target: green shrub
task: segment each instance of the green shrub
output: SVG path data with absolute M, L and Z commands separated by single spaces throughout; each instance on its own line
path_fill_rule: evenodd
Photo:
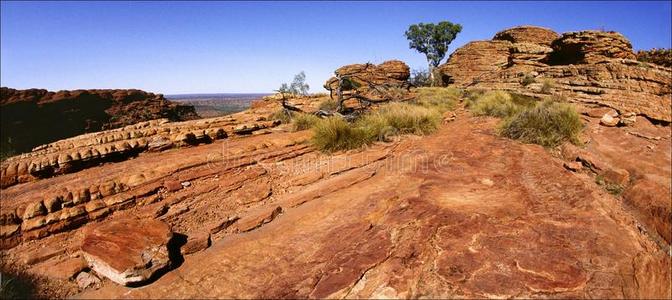
M 417 96 L 412 103 L 428 108 L 437 110 L 441 113 L 454 109 L 462 93 L 459 89 L 453 88 L 432 87 L 434 88 L 425 87 L 416 89 Z
M 554 82 L 549 79 L 545 79 L 543 82 L 540 92 L 546 94 L 550 94 L 550 93 L 554 86 Z
M 510 94 L 502 91 L 491 91 L 484 94 L 470 105 L 471 112 L 478 116 L 484 115 L 503 118 L 511 116 L 517 113 L 524 108 L 516 104 Z
M 560 103 L 549 101 L 545 101 L 537 104 L 534 108 L 523 110 L 509 118 L 505 119 L 500 128 L 500 132 L 503 136 L 521 141 L 521 142 L 538 144 L 547 147 L 554 147 L 565 141 L 569 141 L 576 144 L 579 144 L 578 135 L 583 127 L 579 115 L 573 107 L 566 103 Z
M 329 98 L 319 103 L 319 107 L 317 107 L 321 110 L 328 111 L 334 111 L 337 109 L 338 105 L 338 101 L 334 99 Z
M 313 136 L 311 140 L 312 144 L 318 149 L 325 151 L 333 151 L 357 148 L 362 146 L 370 142 L 365 131 L 361 128 L 353 126 L 343 119 L 339 117 L 330 117 L 325 119 L 322 119 L 313 126 Z
M 282 124 L 286 124 L 290 123 L 294 114 L 290 111 L 286 111 L 282 108 L 281 108 L 269 116 L 270 121 L 271 120 L 280 120 Z
M 312 114 L 303 113 L 294 114 L 294 115 L 292 119 L 293 130 L 295 131 L 299 131 L 309 129 L 315 125 L 320 119 L 320 118 Z
M 465 103 L 468 108 L 474 105 L 480 97 L 481 98 L 486 92 L 487 94 L 487 90 L 483 89 L 468 89 L 463 92 Z
M 536 81 L 533 75 L 528 74 L 526 75 L 525 75 L 521 82 L 521 85 L 526 86 L 530 84 L 535 83 Z

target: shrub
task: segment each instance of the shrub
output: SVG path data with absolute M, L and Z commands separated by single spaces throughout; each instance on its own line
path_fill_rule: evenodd
M 579 143 L 578 136 L 583 126 L 579 116 L 575 109 L 569 104 L 549 101 L 545 101 L 538 104 L 533 108 L 524 110 L 505 120 L 500 127 L 500 132 L 503 136 L 521 141 L 521 142 L 538 144 L 547 147 L 554 147 L 565 141 L 569 141 L 576 144 Z
M 487 93 L 487 90 L 483 89 L 468 89 L 463 92 L 465 101 L 466 107 L 472 107 L 477 101 L 480 98 L 486 93 Z
M 361 128 L 353 126 L 340 117 L 328 117 L 330 118 L 322 119 L 313 126 L 313 136 L 311 140 L 312 144 L 317 148 L 323 151 L 333 151 L 357 148 L 370 142 L 365 131 Z
M 338 105 L 338 101 L 334 99 L 329 98 L 319 103 L 319 108 L 320 110 L 329 111 L 334 111 L 337 109 Z
M 525 75 L 521 82 L 521 85 L 526 86 L 530 84 L 535 83 L 536 81 L 533 75 L 528 74 L 526 75 Z
M 470 108 L 473 113 L 478 116 L 484 115 L 496 117 L 508 117 L 513 115 L 522 110 L 522 107 L 514 102 L 510 94 L 502 91 L 490 91 L 481 96 L 470 105 Z
M 431 86 L 430 75 L 428 70 L 424 69 L 420 70 L 413 70 L 409 79 L 408 78 L 409 83 L 416 87 L 426 87 Z
M 454 109 L 462 93 L 459 89 L 451 88 L 442 88 L 438 87 L 432 88 L 427 87 L 416 89 L 417 96 L 412 103 L 431 109 L 435 109 L 442 113 L 446 111 Z
M 540 92 L 546 94 L 550 94 L 551 91 L 554 86 L 554 83 L 549 79 L 545 79 L 543 82 Z
M 352 124 L 347 122 L 341 118 L 333 117 L 317 121 L 313 127 L 313 145 L 323 151 L 331 151 L 351 149 L 360 147 L 376 141 L 387 141 L 390 136 L 402 134 L 415 134 L 422 135 L 434 132 L 440 124 L 441 116 L 438 110 L 405 103 L 398 103 L 394 102 L 381 106 L 378 110 L 366 114 L 362 116 Z
M 438 111 L 424 107 L 402 103 L 391 103 L 384 106 L 378 111 L 374 113 L 380 116 L 380 118 L 384 119 L 387 125 L 397 130 L 401 133 L 408 133 L 421 135 L 428 134 L 436 130 L 440 124 L 441 116 Z
M 295 131 L 299 131 L 309 129 L 315 125 L 320 119 L 320 118 L 312 114 L 303 113 L 294 114 L 294 115 L 292 119 L 293 130 Z
M 269 116 L 270 121 L 271 120 L 280 120 L 283 124 L 287 124 L 290 123 L 292 118 L 294 114 L 290 111 L 286 111 L 282 108 L 281 108 Z

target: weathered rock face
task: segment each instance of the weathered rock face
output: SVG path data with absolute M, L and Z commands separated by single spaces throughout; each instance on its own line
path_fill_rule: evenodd
M 498 32 L 491 41 L 477 41 L 471 42 L 456 50 L 445 64 L 438 67 L 444 84 L 468 85 L 475 81 L 479 81 L 482 75 L 502 70 L 508 67 L 515 66 L 522 68 L 527 68 L 537 66 L 546 66 L 547 55 L 552 52 L 551 43 L 560 35 L 548 29 L 532 26 L 520 26 Z
M 639 61 L 656 64 L 656 65 L 663 66 L 668 68 L 672 68 L 672 49 L 658 49 L 654 48 L 649 50 L 641 50 L 636 53 L 637 60 Z
M 594 31 L 584 31 L 564 33 L 561 37 L 552 43 L 553 53 L 550 58 L 551 64 L 573 64 L 596 63 L 610 59 L 635 59 L 631 44 L 622 34 L 615 32 L 610 32 Z
M 477 88 L 500 89 L 518 93 L 535 95 L 539 97 L 548 97 L 549 93 L 562 94 L 568 101 L 591 104 L 595 103 L 615 109 L 621 114 L 633 113 L 657 120 L 670 122 L 672 110 L 670 76 L 672 70 L 653 65 L 642 66 L 639 62 L 631 60 L 614 60 L 597 64 L 585 64 L 562 66 L 552 66 L 535 68 L 532 72 L 526 69 L 512 68 L 481 75 L 480 81 L 469 86 Z M 524 77 L 532 75 L 536 83 L 527 85 L 522 84 Z M 551 86 L 551 92 L 541 91 L 545 81 Z
M 172 236 L 172 232 L 167 224 L 158 220 L 126 218 L 105 223 L 87 229 L 81 248 L 84 256 L 93 270 L 115 282 L 122 285 L 127 285 L 140 283 L 150 278 L 153 273 L 168 266 L 170 262 L 167 246 Z
M 155 94 L 137 90 L 78 90 L 53 92 L 41 89 L 19 90 L 3 87 L 0 90 L 0 111 L 2 122 L 1 132 L 3 149 L 11 149 L 17 152 L 24 152 L 38 145 L 77 135 L 84 133 L 120 127 L 152 119 L 167 118 L 174 121 L 188 120 L 199 118 L 192 106 L 185 106 L 168 101 L 160 94 Z
M 347 65 L 339 68 L 334 72 L 336 76 L 331 78 L 325 83 L 324 87 L 332 93 L 339 89 L 339 78 L 346 78 L 352 82 L 352 89 L 364 95 L 369 94 L 369 98 L 375 99 L 378 95 L 372 95 L 376 92 L 370 88 L 371 85 L 391 87 L 404 87 L 410 75 L 410 69 L 404 62 L 397 60 L 390 60 L 378 65 L 370 64 L 372 63 Z
M 494 40 L 469 43 L 453 53 L 447 63 L 439 67 L 445 83 L 463 87 L 498 89 L 540 97 L 546 97 L 550 94 L 560 94 L 572 102 L 595 103 L 615 109 L 621 114 L 631 114 L 644 115 L 652 119 L 667 122 L 672 122 L 672 92 L 671 69 L 651 64 L 635 61 L 630 42 L 620 34 L 614 32 L 584 31 L 566 33 L 554 40 L 557 35 L 550 30 L 526 26 L 509 29 L 496 34 Z M 531 79 L 533 83 L 525 82 Z
M 557 33 L 549 29 L 535 26 L 518 26 L 501 31 L 495 34 L 492 40 L 499 40 L 508 41 L 512 43 L 528 43 L 547 46 L 550 46 L 552 42 L 560 36 Z
M 467 85 L 483 74 L 497 71 L 502 69 L 509 64 L 509 59 L 511 43 L 507 41 L 473 41 L 458 49 L 451 55 L 447 63 L 439 67 L 439 71 L 442 75 L 441 81 L 445 84 Z

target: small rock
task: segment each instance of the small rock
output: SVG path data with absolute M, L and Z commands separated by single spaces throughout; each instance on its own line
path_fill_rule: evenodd
M 601 124 L 605 126 L 612 127 L 618 125 L 619 121 L 617 118 L 615 118 L 608 114 L 606 114 L 601 118 L 600 123 Z
M 619 123 L 622 125 L 627 126 L 634 126 L 634 125 L 636 122 L 636 115 L 632 114 L 629 114 L 622 116 Z
M 491 179 L 485 178 L 480 180 L 480 183 L 490 187 L 494 185 L 494 183 Z
M 172 192 L 177 191 L 183 188 L 182 184 L 178 181 L 172 180 L 165 180 L 163 186 L 170 192 Z
M 28 219 L 37 216 L 46 215 L 47 211 L 42 201 L 38 201 L 30 204 L 27 206 L 23 214 L 23 220 Z
M 146 180 L 145 176 L 142 174 L 134 174 L 127 178 L 127 185 L 130 187 L 134 187 L 143 184 Z
M 85 289 L 91 286 L 92 286 L 96 285 L 100 283 L 100 279 L 94 275 L 93 275 L 88 272 L 81 272 L 77 275 L 75 280 L 80 288 L 81 289 Z
M 572 162 L 565 162 L 563 165 L 565 168 L 571 171 L 576 172 L 581 170 L 583 166 L 580 162 L 576 161 Z
M 615 110 L 611 108 L 605 107 L 599 107 L 597 108 L 588 109 L 582 112 L 583 114 L 593 118 L 600 118 L 604 116 L 605 115 L 609 115 L 612 117 L 617 117 L 619 113 Z
M 173 143 L 167 138 L 162 136 L 158 136 L 151 139 L 147 145 L 147 150 L 150 151 L 161 151 L 172 147 Z
M 610 168 L 605 171 L 602 175 L 606 181 L 612 183 L 624 186 L 629 182 L 630 178 L 629 172 L 627 170 L 618 168 Z
M 181 248 L 182 255 L 186 255 L 198 252 L 208 248 L 210 245 L 210 234 L 206 232 L 200 232 L 195 234 L 188 236 L 186 244 Z
M 183 182 L 181 183 L 182 187 L 188 187 L 192 184 L 188 181 Z

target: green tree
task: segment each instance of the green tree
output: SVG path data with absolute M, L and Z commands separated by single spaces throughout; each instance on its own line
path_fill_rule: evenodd
M 442 21 L 437 24 L 429 23 L 412 24 L 404 34 L 409 41 L 409 47 L 425 55 L 429 65 L 430 80 L 434 86 L 436 84 L 435 75 L 435 68 L 438 67 L 445 56 L 451 43 L 462 29 L 461 24 L 456 24 L 446 21 Z

